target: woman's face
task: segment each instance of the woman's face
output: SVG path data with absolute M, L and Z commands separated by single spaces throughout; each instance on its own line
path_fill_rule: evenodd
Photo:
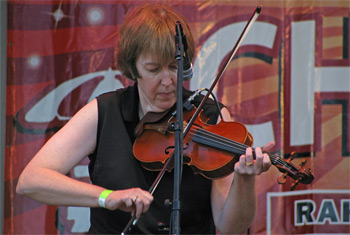
M 145 114 L 150 111 L 155 112 L 160 112 L 165 111 L 170 108 L 175 104 L 177 96 L 176 97 L 177 81 L 177 64 L 175 59 L 172 61 L 164 63 L 158 60 L 156 56 L 153 56 L 149 54 L 141 54 L 136 61 L 136 66 L 138 73 L 140 77 L 137 78 L 140 101 L 141 107 L 144 115 Z

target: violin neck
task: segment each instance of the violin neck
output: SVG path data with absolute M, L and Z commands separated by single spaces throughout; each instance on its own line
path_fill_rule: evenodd
M 240 155 L 245 154 L 247 148 L 251 147 L 250 146 L 235 141 L 218 135 L 214 133 L 210 132 L 211 133 L 205 132 L 204 135 L 201 131 L 194 134 L 192 141 L 208 146 L 235 154 Z M 272 164 L 274 165 L 278 164 L 279 157 L 271 154 L 267 153 L 270 158 Z M 253 155 L 254 159 L 256 158 L 255 151 L 254 147 L 253 149 Z

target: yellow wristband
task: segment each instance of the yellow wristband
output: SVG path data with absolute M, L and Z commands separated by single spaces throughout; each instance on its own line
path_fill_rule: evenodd
M 105 190 L 100 194 L 98 202 L 100 207 L 106 208 L 104 207 L 106 207 L 105 205 L 105 201 L 109 194 L 113 192 L 113 190 Z

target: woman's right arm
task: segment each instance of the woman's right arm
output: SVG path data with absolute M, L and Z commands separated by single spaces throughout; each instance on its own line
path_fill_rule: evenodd
M 47 204 L 81 206 L 89 206 L 91 207 L 98 206 L 98 196 L 105 189 L 70 178 L 66 174 L 84 158 L 94 151 L 96 143 L 98 116 L 96 99 L 95 99 L 85 106 L 59 131 L 45 144 L 29 163 L 23 171 L 19 178 L 17 186 L 17 193 L 31 198 Z
M 106 189 L 98 186 L 76 180 L 65 175 L 84 158 L 90 154 L 95 150 L 97 139 L 98 111 L 97 100 L 95 99 L 85 106 L 59 131 L 46 143 L 25 168 L 19 178 L 17 186 L 17 193 L 47 204 L 66 206 L 99 207 L 98 199 L 101 193 Z M 148 209 L 154 197 L 150 193 L 139 188 L 132 188 L 130 189 L 113 191 L 106 199 L 106 208 L 112 210 L 119 209 L 128 212 L 135 211 L 137 218 Z

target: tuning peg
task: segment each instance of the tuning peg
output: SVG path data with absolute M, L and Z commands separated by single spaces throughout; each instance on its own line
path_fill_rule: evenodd
M 286 172 L 277 178 L 277 182 L 280 184 L 285 184 L 286 182 L 287 175 L 288 173 Z M 292 152 L 290 155 L 290 156 L 287 160 L 288 164 L 289 163 L 295 158 L 296 152 Z
M 305 159 L 300 163 L 299 167 L 301 167 L 305 166 L 305 165 L 307 161 L 307 159 Z
M 291 191 L 295 191 L 294 190 L 298 184 L 300 182 L 301 178 L 298 178 L 292 185 L 290 189 Z
M 285 184 L 286 182 L 287 172 L 283 174 L 277 178 L 277 182 L 280 184 Z
M 287 160 L 287 162 L 290 162 L 295 158 L 296 152 L 292 152 L 290 155 L 290 156 Z

